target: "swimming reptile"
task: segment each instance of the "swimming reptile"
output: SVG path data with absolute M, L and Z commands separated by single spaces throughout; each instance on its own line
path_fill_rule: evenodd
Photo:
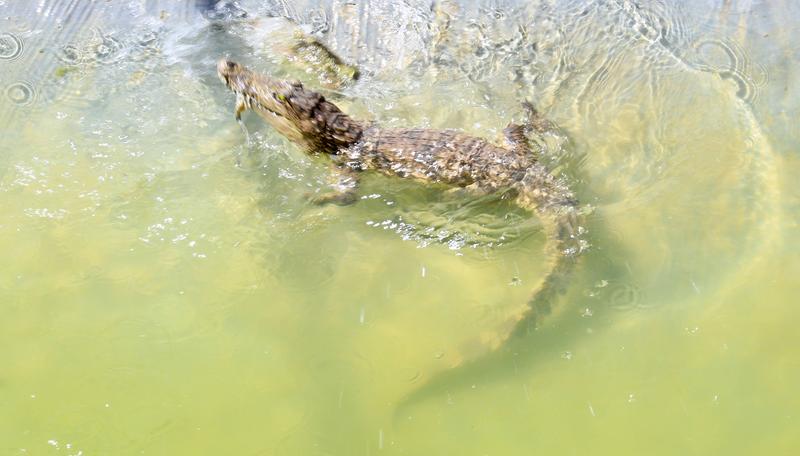
M 278 80 L 252 71 L 237 63 L 222 58 L 217 65 L 218 75 L 225 85 L 236 94 L 235 118 L 241 123 L 241 114 L 248 109 L 254 111 L 275 129 L 310 153 L 329 155 L 337 177 L 333 191 L 314 198 L 316 203 L 348 204 L 357 201 L 357 187 L 360 173 L 370 171 L 386 175 L 444 184 L 486 194 L 501 191 L 509 191 L 516 195 L 516 204 L 537 214 L 548 234 L 547 250 L 553 264 L 543 281 L 534 291 L 527 305 L 514 314 L 498 333 L 485 338 L 480 342 L 490 350 L 496 349 L 512 335 L 536 325 L 539 317 L 550 313 L 551 303 L 566 285 L 581 248 L 579 216 L 575 194 L 541 163 L 529 144 L 528 135 L 542 135 L 552 124 L 541 117 L 529 103 L 524 104 L 528 112 L 528 125 L 509 124 L 503 131 L 508 144 L 501 147 L 479 138 L 448 130 L 420 129 L 384 129 L 369 123 L 353 119 L 318 93 L 305 88 L 301 83 Z

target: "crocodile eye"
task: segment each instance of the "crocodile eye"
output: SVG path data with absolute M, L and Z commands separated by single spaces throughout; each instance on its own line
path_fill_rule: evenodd
M 284 102 L 286 101 L 286 96 L 282 94 L 276 94 L 275 96 L 279 101 Z

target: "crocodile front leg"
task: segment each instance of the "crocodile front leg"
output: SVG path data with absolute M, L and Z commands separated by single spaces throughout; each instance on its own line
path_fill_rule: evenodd
M 567 135 L 553 122 L 541 115 L 537 110 L 530 102 L 526 100 L 522 104 L 523 108 L 526 112 L 525 133 L 531 147 L 535 148 L 539 154 L 551 154 L 560 151 L 568 139 Z
M 525 131 L 525 126 L 513 123 L 509 123 L 507 127 L 502 131 L 504 135 L 509 147 L 516 151 L 517 153 L 526 154 L 532 152 Z
M 519 153 L 536 153 L 540 152 L 547 147 L 546 141 L 542 138 L 549 133 L 558 134 L 558 128 L 549 120 L 543 117 L 530 102 L 526 100 L 521 104 L 526 114 L 526 119 L 523 125 L 511 123 L 503 130 L 504 135 L 510 147 Z M 530 147 L 533 143 L 534 148 Z
M 329 204 L 334 204 L 342 206 L 355 203 L 358 199 L 357 190 L 359 179 L 358 173 L 350 168 L 345 166 L 334 165 L 332 176 L 334 181 L 331 185 L 332 190 L 327 192 L 310 195 L 309 200 L 314 204 L 320 205 Z
M 543 134 L 549 132 L 557 131 L 558 129 L 554 123 L 542 116 L 534 106 L 528 101 L 526 100 L 522 102 L 523 109 L 525 110 L 527 118 L 525 126 L 540 134 Z
M 240 93 L 237 96 L 235 108 L 234 112 L 236 120 L 245 135 L 248 144 L 250 144 L 249 134 L 245 126 L 241 116 L 243 112 L 247 111 L 247 105 L 244 98 Z

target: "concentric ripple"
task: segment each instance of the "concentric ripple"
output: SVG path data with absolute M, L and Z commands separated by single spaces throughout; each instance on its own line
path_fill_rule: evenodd
M 22 55 L 24 49 L 22 40 L 20 38 L 13 34 L 5 32 L 6 33 L 0 33 L 0 60 L 14 60 L 18 58 Z
M 611 291 L 609 300 L 612 307 L 618 310 L 630 310 L 641 307 L 642 299 L 642 292 L 637 286 L 626 283 L 619 283 L 614 286 Z
M 37 97 L 37 93 L 33 85 L 25 81 L 17 81 L 6 87 L 5 92 L 6 98 L 14 104 L 18 106 L 27 106 L 33 104 Z
M 704 39 L 694 44 L 694 48 L 698 54 L 699 61 L 694 66 L 700 70 L 718 74 L 721 78 L 733 81 L 736 85 L 737 89 L 736 95 L 745 101 L 752 102 L 757 98 L 759 89 L 768 79 L 768 74 L 764 68 L 752 62 L 745 51 L 733 41 L 717 39 Z M 751 74 L 753 65 L 760 75 L 756 78 Z M 713 51 L 717 50 L 716 55 Z

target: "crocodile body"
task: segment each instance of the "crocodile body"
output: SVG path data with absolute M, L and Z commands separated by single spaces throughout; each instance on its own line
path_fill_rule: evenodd
M 221 59 L 217 69 L 221 80 L 237 95 L 236 118 L 241 122 L 241 113 L 248 109 L 256 112 L 279 132 L 311 153 L 330 155 L 337 178 L 332 191 L 317 198 L 318 203 L 332 202 L 342 204 L 355 202 L 359 173 L 371 171 L 386 175 L 444 184 L 486 194 L 501 191 L 513 191 L 516 195 L 516 204 L 538 214 L 548 234 L 548 253 L 554 264 L 543 282 L 534 291 L 528 305 L 511 317 L 510 323 L 483 343 L 495 349 L 515 332 L 535 325 L 539 316 L 549 313 L 551 302 L 564 286 L 579 250 L 577 202 L 573 192 L 541 163 L 529 145 L 528 135 L 541 133 L 551 125 L 528 104 L 529 120 L 526 126 L 510 124 L 504 131 L 507 142 L 506 146 L 498 146 L 484 139 L 449 130 L 419 129 L 386 129 L 353 119 L 318 93 L 307 89 L 297 82 L 281 81 L 253 72 L 234 62 Z
M 384 174 L 435 182 L 478 190 L 483 194 L 511 188 L 517 191 L 518 204 L 526 208 L 541 211 L 549 211 L 556 207 L 574 208 L 576 202 L 573 193 L 557 179 L 540 163 L 522 140 L 517 141 L 510 137 L 510 147 L 500 147 L 483 139 L 447 130 L 370 128 L 366 130 L 355 145 L 343 151 L 341 159 L 345 166 L 376 170 Z M 513 135 L 515 127 L 510 127 L 506 134 Z

